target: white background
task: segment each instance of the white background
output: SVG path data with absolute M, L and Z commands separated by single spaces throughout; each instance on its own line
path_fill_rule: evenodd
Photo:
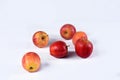
M 120 35 L 119 37 L 120 31 L 120 1 L 118 0 L 0 0 L 0 79 L 3 80 L 74 80 L 120 80 Z M 59 33 L 60 27 L 66 23 L 70 23 L 76 26 L 77 31 L 84 31 L 88 34 L 89 40 L 93 42 L 94 48 L 92 55 L 88 58 L 86 59 L 82 59 L 77 56 L 74 52 L 74 48 L 72 43 L 71 40 L 67 41 L 67 40 L 62 39 Z M 32 73 L 30 73 L 24 70 L 21 64 L 21 60 L 24 54 L 29 51 L 33 51 L 39 54 L 40 55 L 42 64 L 41 63 L 41 68 L 38 72 Z M 57 59 L 49 55 L 49 46 L 52 42 L 57 40 L 64 40 L 69 46 L 70 44 L 69 50 L 70 52 L 68 58 L 61 59 Z M 50 41 L 48 46 L 44 48 L 40 49 L 33 45 L 32 40 L 32 36 L 35 32 L 40 30 L 42 30 L 48 33 L 50 38 Z

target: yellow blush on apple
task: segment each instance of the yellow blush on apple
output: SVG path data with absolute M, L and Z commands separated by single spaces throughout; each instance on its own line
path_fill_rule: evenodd
M 36 31 L 38 32 L 34 33 L 32 40 L 33 40 L 34 45 L 40 48 L 42 48 L 48 45 L 49 39 L 49 37 L 47 33 L 43 31 Z
M 29 52 L 25 54 L 22 59 L 22 64 L 23 68 L 29 72 L 35 72 L 39 70 L 40 68 L 41 62 L 40 58 L 38 54 L 34 52 Z

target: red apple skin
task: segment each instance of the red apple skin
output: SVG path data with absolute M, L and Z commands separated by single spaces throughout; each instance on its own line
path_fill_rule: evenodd
M 86 33 L 82 31 L 79 31 L 75 33 L 72 39 L 72 43 L 75 45 L 77 41 L 78 40 L 83 38 L 87 40 L 88 38 Z
M 34 52 L 29 52 L 25 54 L 22 59 L 22 64 L 23 68 L 29 72 L 37 72 L 40 68 L 41 62 L 40 58 L 38 54 Z
M 50 55 L 51 55 L 57 58 L 61 58 L 66 57 L 68 53 L 68 49 L 66 43 L 62 41 L 55 41 L 57 42 L 53 42 L 50 46 Z
M 42 48 L 48 45 L 49 39 L 49 37 L 47 33 L 43 31 L 39 31 L 35 32 L 32 39 L 34 44 L 34 45 L 40 48 Z
M 76 28 L 71 24 L 66 24 L 62 26 L 60 30 L 60 34 L 62 37 L 63 38 L 67 40 L 73 39 L 72 38 L 74 34 L 75 32 L 76 34 Z
M 88 58 L 91 54 L 93 50 L 93 44 L 88 40 L 80 39 L 76 42 L 75 47 L 75 51 L 78 56 L 82 58 Z

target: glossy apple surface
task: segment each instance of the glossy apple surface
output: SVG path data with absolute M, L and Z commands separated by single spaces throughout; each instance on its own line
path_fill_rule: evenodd
M 62 26 L 60 30 L 60 33 L 62 37 L 63 38 L 67 40 L 73 39 L 72 38 L 73 36 L 76 31 L 76 28 L 71 24 L 66 24 Z
M 61 58 L 66 57 L 68 53 L 68 49 L 66 43 L 62 41 L 55 41 L 57 42 L 53 42 L 50 46 L 50 55 L 51 55 L 57 58 Z
M 42 48 L 48 45 L 49 39 L 49 37 L 47 33 L 43 31 L 36 31 L 38 32 L 34 33 L 32 40 L 33 39 L 34 46 L 35 45 L 40 48 Z
M 72 39 L 72 43 L 75 45 L 77 41 L 78 40 L 82 38 L 87 39 L 88 39 L 88 38 L 86 33 L 82 31 L 79 31 L 75 33 Z
M 25 54 L 22 59 L 22 64 L 23 68 L 29 72 L 35 72 L 39 70 L 41 63 L 40 58 L 38 54 L 34 52 L 29 52 Z
M 93 44 L 88 40 L 79 39 L 76 43 L 75 46 L 75 50 L 76 54 L 82 58 L 86 58 L 90 56 L 93 50 Z

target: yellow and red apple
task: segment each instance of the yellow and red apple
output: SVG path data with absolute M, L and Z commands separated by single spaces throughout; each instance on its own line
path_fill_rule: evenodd
M 72 43 L 75 45 L 77 41 L 77 40 L 82 39 L 86 40 L 85 39 L 87 40 L 88 38 L 86 33 L 82 31 L 79 31 L 75 33 L 72 39 Z
M 32 37 L 34 45 L 40 48 L 42 48 L 48 45 L 49 39 L 49 37 L 47 33 L 43 31 L 36 31 L 38 32 L 34 33 L 33 38 Z
M 34 52 L 29 52 L 25 54 L 22 59 L 22 64 L 23 68 L 29 72 L 35 72 L 39 70 L 40 68 L 41 62 L 40 58 L 38 54 Z

